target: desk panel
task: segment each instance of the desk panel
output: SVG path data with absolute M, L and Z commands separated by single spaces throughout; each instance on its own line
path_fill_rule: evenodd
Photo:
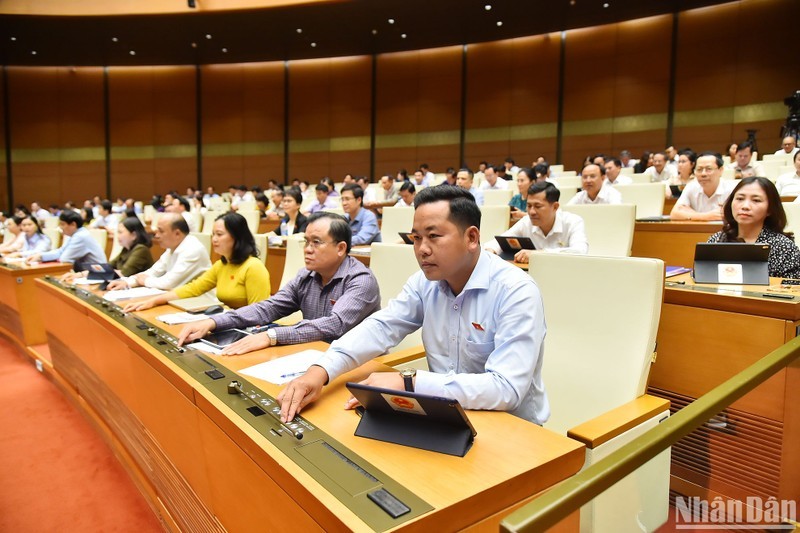
M 632 257 L 652 257 L 662 259 L 669 266 L 680 266 L 693 267 L 695 244 L 699 242 L 706 242 L 711 235 L 722 229 L 722 222 L 668 221 L 662 222 L 636 222 L 632 246 Z
M 246 400 L 213 394 L 212 387 L 225 386 L 226 381 L 214 382 L 201 372 L 191 373 L 183 362 L 198 352 L 176 353 L 171 345 L 157 346 L 161 333 L 151 337 L 143 328 L 126 329 L 121 323 L 146 325 L 165 309 L 146 310 L 137 317 L 121 318 L 115 306 L 102 306 L 93 298 L 80 297 L 41 281 L 37 288 L 43 302 L 59 314 L 59 321 L 47 322 L 55 368 L 73 388 L 67 390 L 108 425 L 116 445 L 132 458 L 126 466 L 142 475 L 150 486 L 144 492 L 156 494 L 164 522 L 185 530 L 238 530 L 258 524 L 260 529 L 277 530 L 298 526 L 303 530 L 371 530 L 360 513 L 354 512 L 278 445 L 275 437 L 256 429 L 259 423 L 243 418 L 233 404 Z M 374 362 L 332 382 L 319 400 L 303 412 L 303 419 L 333 438 L 352 460 L 368 460 L 368 471 L 379 472 L 383 482 L 394 481 L 431 505 L 434 509 L 397 525 L 404 530 L 460 529 L 492 517 L 495 525 L 511 507 L 576 472 L 584 462 L 583 445 L 505 413 L 480 411 L 468 413 L 479 434 L 471 451 L 462 459 L 355 437 L 353 433 L 358 420 L 354 412 L 341 409 L 348 395 L 344 381 L 360 379 L 373 370 L 389 370 Z M 202 356 L 229 375 L 244 367 L 296 351 L 305 347 L 277 347 L 240 357 Z M 280 387 L 248 378 L 249 382 L 272 396 Z M 181 329 L 177 326 L 164 328 L 167 339 Z M 322 342 L 309 347 L 324 348 Z

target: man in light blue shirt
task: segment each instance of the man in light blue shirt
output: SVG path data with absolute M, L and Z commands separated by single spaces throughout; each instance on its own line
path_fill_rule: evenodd
M 360 186 L 355 184 L 348 184 L 342 188 L 340 195 L 343 209 L 344 210 L 352 231 L 352 245 L 354 246 L 371 244 L 373 242 L 381 242 L 381 237 L 376 215 L 373 212 L 362 207 L 364 192 Z
M 545 323 L 541 295 L 533 280 L 524 272 L 493 255 L 481 251 L 479 228 L 480 212 L 472 196 L 464 189 L 447 185 L 422 190 L 416 197 L 413 230 L 414 250 L 422 271 L 409 278 L 400 295 L 331 345 L 330 349 L 303 376 L 292 381 L 278 396 L 283 421 L 291 420 L 306 405 L 318 397 L 327 382 L 381 354 L 420 327 L 430 371 L 418 371 L 410 384 L 419 393 L 456 399 L 467 409 L 505 410 L 540 425 L 548 419 L 550 411 L 541 375 Z M 401 391 L 406 384 L 397 372 L 372 373 L 363 383 Z M 356 405 L 352 398 L 348 407 Z
M 34 254 L 28 257 L 27 263 L 58 261 L 64 263 L 94 264 L 107 262 L 104 250 L 99 245 L 87 229 L 82 227 L 83 220 L 80 214 L 70 210 L 64 210 L 59 217 L 59 226 L 64 236 L 70 239 L 58 249 L 38 254 Z
M 457 186 L 468 191 L 473 197 L 477 205 L 480 206 L 484 205 L 484 194 L 480 189 L 474 186 L 473 182 L 474 174 L 469 168 L 462 168 L 457 172 L 456 182 Z

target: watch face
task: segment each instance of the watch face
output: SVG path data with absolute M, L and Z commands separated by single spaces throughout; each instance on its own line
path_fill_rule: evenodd
M 405 369 L 401 371 L 400 370 L 400 375 L 405 378 L 409 378 L 414 377 L 416 373 L 416 369 Z

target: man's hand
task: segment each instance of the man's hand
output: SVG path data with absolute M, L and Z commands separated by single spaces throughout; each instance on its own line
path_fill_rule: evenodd
M 202 338 L 215 328 L 217 324 L 211 318 L 187 324 L 181 331 L 178 337 L 178 346 L 182 346 L 186 341 L 190 342 Z
M 144 272 L 134 275 L 133 277 L 136 282 L 137 286 L 141 286 L 139 287 L 145 286 L 145 282 L 147 278 L 147 276 Z
M 107 290 L 117 290 L 128 289 L 129 287 L 127 283 L 124 279 L 117 279 L 110 282 L 107 287 Z
M 405 390 L 404 380 L 396 370 L 391 372 L 374 372 L 366 379 L 360 382 L 360 384 L 387 389 L 401 390 Z M 352 409 L 359 405 L 358 400 L 351 396 L 345 404 L 345 409 Z
M 530 259 L 531 251 L 527 250 L 521 250 L 516 253 L 514 257 L 514 261 L 518 263 L 529 263 Z
M 41 261 L 41 254 L 36 253 L 31 255 L 26 259 L 26 263 L 28 264 L 37 263 Z
M 238 341 L 227 346 L 221 351 L 222 355 L 238 355 L 270 347 L 271 343 L 266 331 L 258 334 L 246 336 Z
M 276 399 L 281 407 L 281 420 L 284 424 L 290 421 L 299 414 L 304 407 L 318 398 L 324 385 L 328 380 L 327 372 L 321 367 L 316 365 L 311 365 L 304 375 L 290 382 L 278 395 Z

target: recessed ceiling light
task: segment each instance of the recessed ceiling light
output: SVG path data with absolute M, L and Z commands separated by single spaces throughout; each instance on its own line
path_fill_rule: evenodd
M 206 39 L 210 40 L 212 39 L 212 35 L 210 34 L 206 34 L 205 37 Z
M 227 53 L 228 51 L 228 49 L 227 48 L 223 48 L 221 49 L 222 53 Z
M 402 35 L 401 33 L 401 38 L 404 39 L 408 38 L 407 37 L 407 34 L 403 33 Z
M 393 24 L 395 23 L 395 19 L 391 18 L 387 20 L 389 24 Z
M 111 38 L 112 42 L 116 42 L 114 43 L 118 42 L 119 39 L 117 37 L 113 37 Z
M 373 34 L 371 35 L 377 35 L 378 31 L 375 29 L 373 29 L 371 33 Z
M 192 42 L 191 45 L 192 48 L 197 48 L 197 44 L 196 42 Z
M 303 32 L 302 28 L 297 28 L 296 31 L 296 33 L 301 34 Z
M 312 48 L 314 48 L 318 45 L 317 44 L 316 42 L 312 42 L 311 45 Z
M 501 27 L 503 24 L 503 22 L 501 21 L 497 21 L 496 25 L 499 27 Z
M 605 8 L 607 8 L 611 5 L 608 3 L 604 3 L 603 6 Z
M 573 6 L 576 4 L 576 0 L 570 0 L 570 5 Z
M 31 55 L 37 55 L 37 51 L 36 50 L 32 50 L 31 53 Z
M 137 53 L 133 50 L 132 50 L 128 53 L 132 56 L 135 56 L 136 54 Z
M 13 36 L 11 37 L 10 38 L 11 41 L 16 41 L 17 39 L 17 38 Z
M 484 6 L 484 8 L 486 11 L 490 11 L 492 9 L 492 5 L 488 4 Z

